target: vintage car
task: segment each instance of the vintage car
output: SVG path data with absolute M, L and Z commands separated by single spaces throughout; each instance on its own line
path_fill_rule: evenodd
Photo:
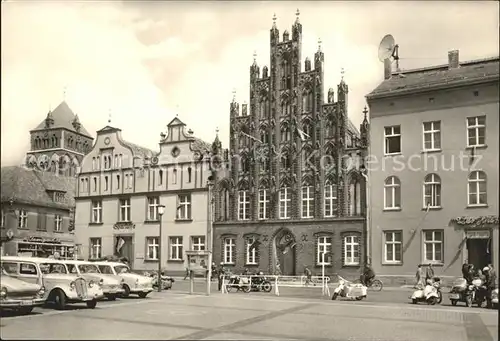
M 36 264 L 22 263 L 9 267 L 8 272 L 2 268 L 0 272 L 0 310 L 10 310 L 18 312 L 22 314 L 30 314 L 34 308 L 34 307 L 43 305 L 45 301 L 44 297 L 45 293 L 45 289 L 40 283 L 31 283 L 20 280 L 16 278 L 19 271 L 28 271 L 36 269 Z M 12 272 L 12 276 L 8 274 Z
M 139 297 L 144 298 L 151 292 L 153 291 L 152 282 L 152 278 L 137 274 L 131 272 L 130 268 L 125 264 L 117 262 L 98 261 L 100 262 L 91 262 L 97 265 L 102 273 L 107 274 L 112 274 L 117 275 L 123 278 L 124 280 L 123 286 L 124 290 L 123 297 L 127 297 L 131 294 L 137 294 Z
M 55 304 L 56 309 L 63 310 L 68 303 L 86 303 L 87 307 L 92 309 L 96 307 L 98 300 L 104 297 L 103 292 L 98 283 L 92 281 L 88 281 L 80 276 L 70 273 L 65 263 L 59 260 L 44 258 L 12 256 L 3 256 L 1 259 L 1 266 L 10 274 L 8 269 L 17 267 L 19 270 L 16 276 L 19 279 L 28 282 L 41 284 L 45 289 L 45 294 L 43 298 L 49 303 Z M 30 271 L 25 270 L 29 267 Z
M 114 300 L 125 292 L 123 285 L 125 281 L 122 277 L 113 274 L 101 273 L 97 265 L 91 262 L 71 260 L 64 260 L 63 262 L 67 265 L 69 272 L 84 278 L 88 281 L 92 281 L 99 284 L 101 287 L 105 297 L 109 300 Z

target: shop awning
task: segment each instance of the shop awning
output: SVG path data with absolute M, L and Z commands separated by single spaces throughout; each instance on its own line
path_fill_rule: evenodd
M 34 245 L 45 246 L 64 247 L 75 247 L 75 244 L 56 243 L 46 243 L 38 242 L 22 241 L 18 241 L 18 244 L 25 244 Z
M 453 225 L 464 228 L 494 228 L 494 227 L 498 228 L 499 224 L 499 216 L 490 215 L 488 216 L 478 216 L 474 217 L 470 216 L 462 216 L 451 219 L 450 223 Z

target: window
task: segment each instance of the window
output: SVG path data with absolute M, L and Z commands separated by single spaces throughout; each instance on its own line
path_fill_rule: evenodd
M 423 151 L 433 151 L 440 150 L 441 148 L 440 121 L 434 121 L 430 122 L 423 122 Z
M 269 209 L 270 195 L 268 190 L 266 189 L 260 189 L 259 192 L 259 219 L 269 219 Z
M 223 262 L 226 264 L 234 264 L 235 262 L 235 250 L 236 246 L 235 242 L 235 238 L 225 238 L 223 243 L 224 247 L 223 252 Z
M 474 171 L 469 174 L 468 181 L 468 206 L 476 206 L 487 205 L 487 181 L 486 174 L 482 171 Z
M 21 228 L 27 228 L 28 226 L 28 214 L 26 210 L 20 210 L 18 216 L 18 227 Z
M 443 263 L 443 231 L 423 231 L 424 253 L 424 263 Z
M 158 215 L 159 197 L 149 197 L 148 200 L 148 211 L 147 220 L 154 221 L 158 220 L 159 219 Z
M 108 176 L 105 176 L 105 189 L 103 190 L 108 191 L 109 181 Z
M 117 168 L 118 168 L 119 164 L 118 163 L 118 155 L 114 155 L 114 167 Z
M 344 265 L 359 265 L 360 257 L 360 253 L 359 236 L 353 235 L 349 235 L 344 237 Z
M 238 219 L 241 220 L 248 220 L 250 217 L 250 206 L 249 195 L 248 191 L 244 190 L 240 190 L 238 194 Z
M 163 170 L 159 170 L 158 173 L 158 186 L 162 186 L 163 184 Z
M 24 275 L 37 275 L 37 269 L 35 265 L 31 263 L 20 263 L 19 274 Z
M 91 222 L 94 223 L 101 223 L 102 221 L 102 202 L 100 201 L 93 201 L 92 204 L 92 217 Z
M 436 208 L 441 207 L 441 182 L 440 177 L 436 174 L 428 174 L 424 180 L 424 208 L 430 207 L 431 208 Z
M 104 157 L 103 155 L 104 163 L 104 169 L 106 169 L 106 170 L 111 168 L 111 156 L 105 155 Z
M 314 190 L 313 186 L 303 186 L 302 189 L 302 218 L 310 218 L 314 217 Z
M 384 233 L 384 263 L 402 263 L 402 233 L 399 231 L 389 231 Z
M 131 221 L 129 220 L 131 219 L 130 212 L 131 207 L 130 204 L 130 199 L 120 199 L 120 221 L 125 222 Z
M 193 168 L 189 167 L 187 169 L 187 182 L 190 183 L 191 183 L 192 179 L 192 169 Z
M 250 265 L 257 265 L 257 249 L 254 244 L 256 242 L 256 238 L 252 237 L 246 239 L 246 255 L 245 264 Z
M 225 221 L 229 219 L 229 190 L 225 187 L 220 193 L 220 201 L 221 205 L 220 210 L 220 216 L 221 220 Z
M 191 196 L 189 195 L 178 195 L 177 217 L 177 219 L 181 220 L 184 219 L 191 219 Z
M 170 260 L 182 260 L 183 258 L 183 246 L 182 237 L 170 237 Z
M 132 189 L 133 181 L 133 174 L 131 173 L 125 175 L 125 181 L 126 183 L 125 188 L 128 189 Z
M 324 189 L 324 216 L 327 217 L 333 217 L 337 215 L 337 198 L 336 193 L 337 191 L 336 186 L 332 185 L 331 182 L 327 181 L 325 186 Z
M 384 128 L 385 150 L 385 155 L 397 154 L 401 153 L 401 130 L 400 126 L 390 126 Z
M 401 186 L 400 181 L 396 176 L 391 176 L 385 180 L 384 191 L 384 209 L 401 209 Z
M 159 238 L 157 237 L 147 237 L 146 239 L 147 253 L 147 260 L 158 260 L 159 258 Z
M 476 147 L 485 146 L 486 119 L 485 115 L 481 116 L 473 117 L 467 117 L 467 147 Z
M 6 219 L 6 215 L 3 209 L 1 210 L 1 214 L 0 227 L 5 227 Z
M 357 178 L 353 178 L 349 186 L 349 214 L 353 216 L 356 216 L 361 214 L 361 185 Z
M 201 251 L 205 250 L 205 236 L 193 236 L 192 239 L 192 250 L 195 251 Z
M 97 168 L 96 159 L 94 156 L 92 159 L 92 170 L 96 170 Z
M 62 223 L 63 219 L 62 219 L 61 215 L 55 215 L 54 223 L 55 221 L 54 230 L 56 232 L 61 232 L 62 230 Z
M 286 219 L 290 218 L 291 195 L 289 186 L 284 188 L 281 188 L 279 192 L 279 218 L 282 219 Z
M 102 257 L 102 242 L 101 238 L 90 238 L 90 252 L 89 259 L 98 259 Z
M 116 184 L 117 182 L 116 188 L 119 189 L 120 189 L 120 175 L 116 175 Z
M 173 169 L 172 182 L 172 184 L 177 184 L 177 169 Z
M 285 126 L 281 128 L 281 141 L 289 141 L 290 139 L 290 132 L 288 128 L 288 127 Z
M 332 263 L 329 261 L 330 257 L 325 256 L 325 258 L 323 258 L 323 254 L 325 253 L 327 254 L 331 253 L 332 249 L 332 237 L 330 236 L 322 236 L 317 238 L 317 247 L 316 264 L 319 265 L 323 265 L 323 262 L 325 265 L 329 265 Z
M 97 177 L 93 177 L 93 191 L 96 192 L 97 190 Z

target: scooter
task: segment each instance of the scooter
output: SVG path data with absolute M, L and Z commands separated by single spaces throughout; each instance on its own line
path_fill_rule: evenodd
M 418 289 L 409 297 L 414 305 L 420 302 L 425 302 L 430 305 L 435 305 L 437 302 L 438 304 L 442 302 L 442 294 L 440 290 L 440 279 L 435 277 L 433 281 L 429 280 L 428 281 L 425 287 L 421 289 Z
M 226 285 L 226 288 L 229 293 L 232 289 L 236 289 L 236 291 L 243 291 L 248 294 L 251 290 L 250 280 L 246 277 L 242 277 L 237 275 L 231 275 L 229 279 L 229 281 Z
M 331 300 L 336 300 L 338 297 L 353 298 L 359 301 L 367 297 L 367 287 L 360 283 L 354 284 L 350 282 L 339 276 L 339 285 L 335 289 L 332 296 Z

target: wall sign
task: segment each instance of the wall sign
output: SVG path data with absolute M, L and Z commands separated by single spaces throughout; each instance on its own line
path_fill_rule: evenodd
M 28 236 L 23 239 L 24 242 L 43 243 L 50 243 L 55 244 L 59 244 L 62 242 L 57 238 L 48 238 L 33 236 Z
M 488 230 L 479 230 L 475 231 L 467 231 L 466 233 L 467 239 L 489 239 L 490 237 L 490 231 Z
M 135 229 L 135 224 L 130 222 L 118 222 L 114 224 L 113 229 L 118 230 L 124 230 L 131 229 Z

